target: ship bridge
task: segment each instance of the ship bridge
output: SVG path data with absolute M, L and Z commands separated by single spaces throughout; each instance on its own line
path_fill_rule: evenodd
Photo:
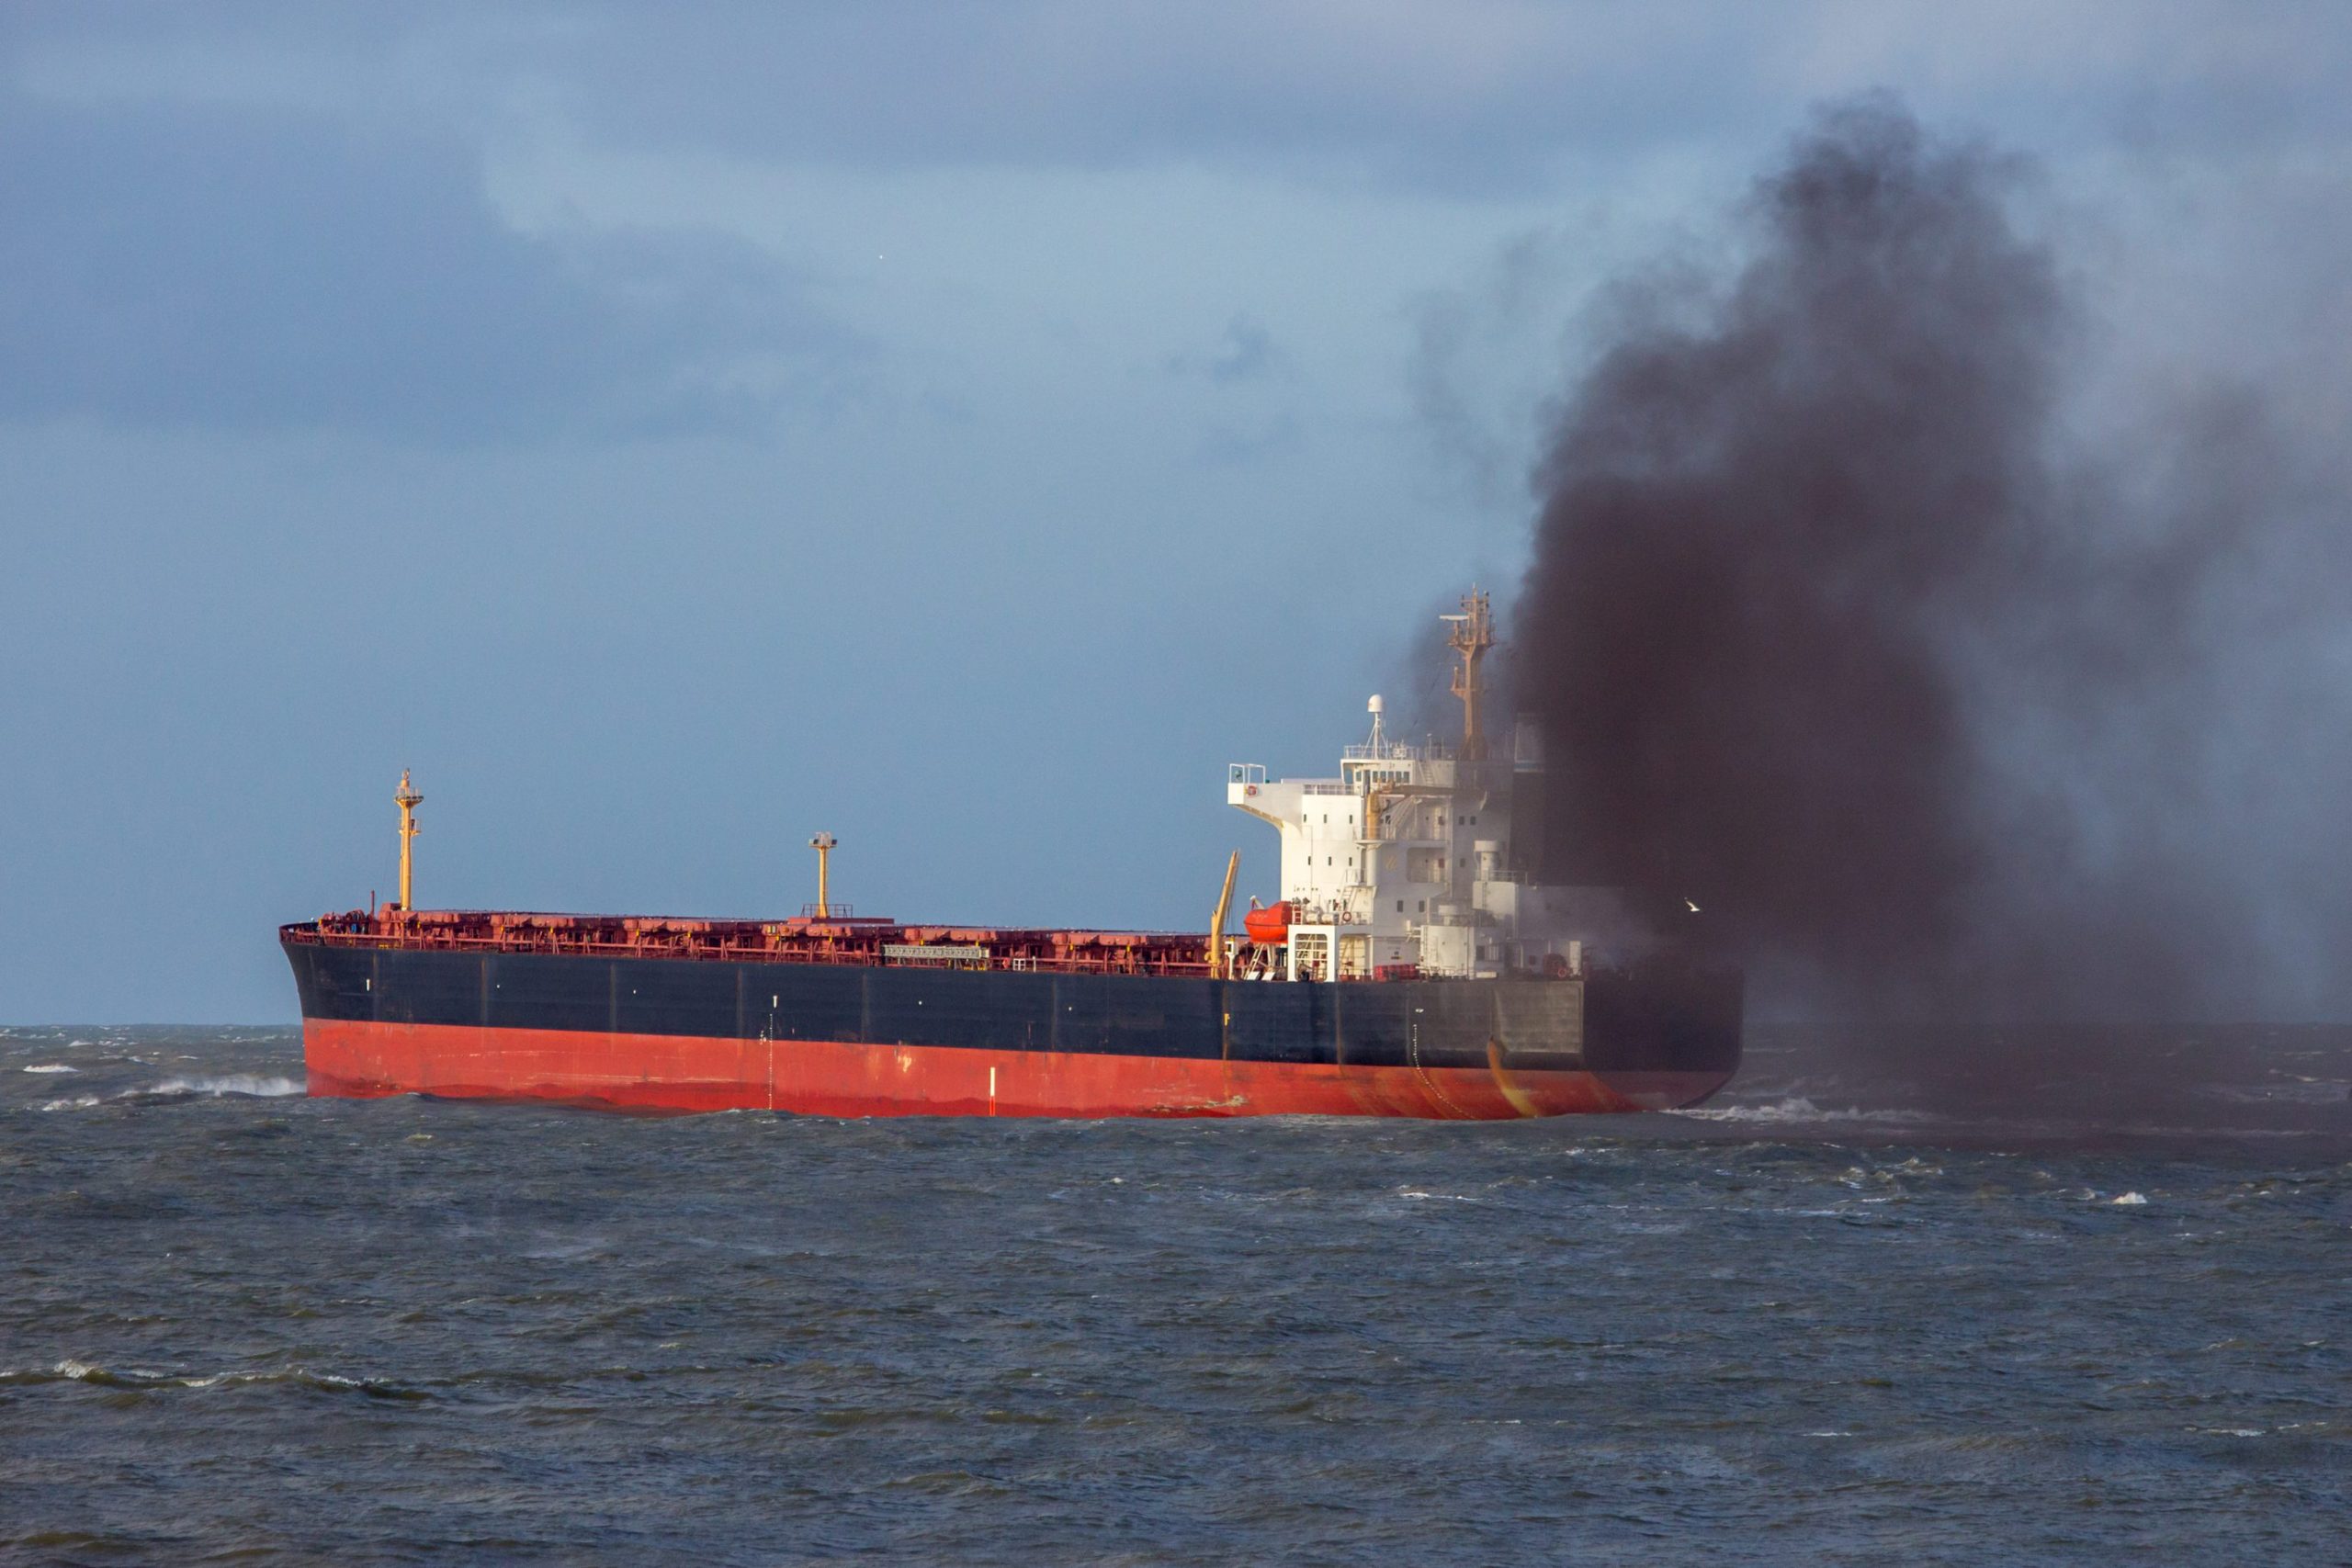
M 1450 643 L 1460 657 L 1453 689 L 1464 705 L 1462 743 L 1412 745 L 1387 735 L 1382 697 L 1369 699 L 1367 739 L 1342 750 L 1338 777 L 1273 779 L 1262 764 L 1237 763 L 1228 766 L 1227 803 L 1274 827 L 1281 844 L 1280 898 L 1288 917 L 1282 943 L 1253 940 L 1244 950 L 1236 973 L 1264 977 L 1340 979 L 1408 975 L 1484 976 L 1581 961 L 1577 944 L 1536 941 L 1522 931 L 1524 875 L 1513 852 L 1512 807 L 1542 764 L 1531 734 L 1515 738 L 1505 757 L 1489 757 L 1482 725 L 1479 661 L 1493 641 L 1487 594 L 1473 592 L 1451 622 Z

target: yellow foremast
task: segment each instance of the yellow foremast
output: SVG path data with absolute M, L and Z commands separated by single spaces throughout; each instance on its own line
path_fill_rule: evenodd
M 413 840 L 418 830 L 413 809 L 423 802 L 424 796 L 412 786 L 409 771 L 404 768 L 395 799 L 401 810 L 399 886 L 398 907 L 405 911 L 413 908 Z
M 830 853 L 837 845 L 837 840 L 831 833 L 821 832 L 810 838 L 809 846 L 817 851 L 819 859 L 819 890 L 814 913 L 819 919 L 829 919 L 831 915 L 829 881 Z

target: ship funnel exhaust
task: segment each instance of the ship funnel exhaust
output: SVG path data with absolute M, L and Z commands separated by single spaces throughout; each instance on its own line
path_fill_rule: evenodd
M 2342 953 L 2352 929 L 2340 818 L 2319 807 L 2352 772 L 2338 660 L 2346 501 L 2335 454 L 2296 450 L 2286 419 L 2235 384 L 2158 395 L 2090 380 L 2076 351 L 2095 341 L 2064 257 L 2012 220 L 2026 166 L 1995 147 L 1932 136 L 1893 99 L 1875 96 L 1826 110 L 1746 201 L 1744 265 L 1712 280 L 1674 266 L 1603 294 L 1590 367 L 1566 393 L 1539 469 L 1534 557 L 1512 615 L 1512 681 L 1548 742 L 1544 840 L 1551 880 L 1653 889 L 1658 909 L 1714 927 L 1773 977 L 1773 1006 L 1835 1016 L 2182 1017 L 2314 1016 L 2346 1005 Z M 1458 692 L 1476 676 L 1469 617 L 1453 624 Z

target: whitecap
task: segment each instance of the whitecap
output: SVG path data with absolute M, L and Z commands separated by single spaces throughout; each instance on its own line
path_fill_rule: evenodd
M 50 1100 L 40 1105 L 40 1110 L 46 1112 L 93 1108 L 102 1103 L 96 1095 L 85 1095 Z
M 1807 1097 L 1789 1096 L 1770 1104 L 1716 1106 L 1669 1111 L 1666 1114 L 1692 1119 L 1726 1122 L 1786 1123 L 1826 1122 L 1914 1123 L 1928 1119 L 1920 1113 L 1898 1110 L 1865 1111 L 1854 1106 L 1844 1110 L 1824 1110 Z
M 233 1074 L 213 1077 L 171 1077 L 142 1092 L 162 1095 L 227 1095 L 270 1098 L 304 1094 L 306 1086 L 291 1078 L 246 1074 Z
M 44 1075 L 74 1074 L 80 1070 L 69 1065 L 59 1063 L 27 1066 L 21 1069 L 24 1073 Z
M 2135 1190 L 2123 1193 L 2110 1201 L 2113 1205 L 2123 1206 L 2144 1206 L 2148 1201 L 2143 1194 Z
M 73 1358 L 57 1362 L 49 1372 L 0 1372 L 0 1383 L 57 1380 L 75 1381 L 104 1386 L 146 1390 L 236 1388 L 254 1386 L 288 1385 L 363 1393 L 374 1397 L 416 1400 L 427 1397 L 423 1392 L 379 1380 L 315 1371 L 300 1367 L 258 1371 L 223 1371 L 202 1374 L 111 1368 Z

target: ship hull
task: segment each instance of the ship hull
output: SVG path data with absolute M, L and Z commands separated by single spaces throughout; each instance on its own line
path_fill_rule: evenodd
M 1740 998 L 1737 975 L 1680 968 L 1572 979 L 1291 984 L 1152 976 L 1064 975 L 345 946 L 287 941 L 301 997 L 309 1086 L 314 1095 L 372 1096 L 404 1093 L 539 1100 L 654 1111 L 757 1109 L 831 1115 L 949 1114 L 1082 1117 L 1314 1114 L 1493 1119 L 1673 1108 L 1703 1100 L 1730 1077 L 1739 1063 Z

